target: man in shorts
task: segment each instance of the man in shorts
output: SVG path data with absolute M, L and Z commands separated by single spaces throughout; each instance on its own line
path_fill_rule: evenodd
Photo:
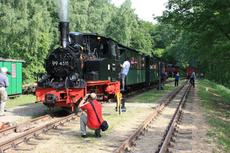
M 125 79 L 128 74 L 130 66 L 130 63 L 129 58 L 126 58 L 126 59 L 122 65 L 121 64 L 121 68 L 122 68 L 120 73 L 120 77 L 122 84 L 122 86 L 121 91 L 125 91 Z

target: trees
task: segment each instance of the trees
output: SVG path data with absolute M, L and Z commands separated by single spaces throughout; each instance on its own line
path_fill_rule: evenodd
M 120 42 L 125 45 L 130 46 L 131 34 L 131 33 L 136 25 L 137 25 L 136 18 L 134 11 L 131 7 L 131 2 L 130 0 L 126 0 L 121 6 L 121 7 L 116 10 L 115 9 L 115 13 L 112 17 L 111 20 L 108 24 L 107 28 L 106 29 L 106 35 L 113 38 L 119 42 Z
M 106 35 L 113 38 L 118 41 L 118 42 L 147 54 L 151 55 L 153 51 L 152 46 L 153 44 L 151 34 L 150 34 L 153 28 L 154 30 L 155 26 L 151 23 L 140 20 L 134 12 L 135 10 L 131 8 L 131 2 L 130 0 L 126 0 L 118 9 L 115 9 L 115 13 L 113 14 L 109 23 L 106 29 Z
M 200 71 L 204 72 L 209 79 L 214 80 L 220 83 L 230 86 L 230 82 L 228 78 L 230 77 L 229 67 L 230 63 L 230 28 L 229 30 L 230 24 L 230 5 L 226 0 L 222 1 L 214 0 L 206 0 L 202 1 L 196 0 L 191 1 L 185 0 L 169 0 L 168 9 L 164 13 L 162 17 L 158 17 L 160 22 L 166 24 L 170 24 L 174 26 L 174 28 L 180 31 L 180 37 L 177 37 L 176 44 L 168 48 L 169 52 L 174 50 L 176 46 L 176 51 L 181 55 L 183 55 L 183 59 L 190 64 L 196 64 L 196 66 L 200 68 Z
M 25 79 L 34 78 L 34 74 L 39 71 L 43 70 L 43 60 L 48 52 L 50 47 L 53 42 L 53 33 L 51 33 L 52 29 L 52 19 L 49 12 L 48 13 L 48 8 L 46 4 L 49 0 L 45 1 L 38 2 L 35 0 L 31 0 L 30 3 L 27 1 L 1 2 L 0 5 L 2 11 L 0 18 L 1 22 L 0 27 L 1 31 L 0 32 L 1 37 L 0 42 L 2 44 L 0 47 L 0 52 L 2 57 L 9 58 L 22 59 L 26 60 L 25 67 L 23 72 Z
M 71 31 L 91 32 L 99 33 L 104 35 L 105 34 L 105 30 L 104 29 L 106 28 L 107 24 L 110 20 L 111 16 L 113 13 L 113 9 L 114 9 L 108 0 L 96 0 L 98 1 L 92 0 L 71 0 L 70 3 L 70 27 Z

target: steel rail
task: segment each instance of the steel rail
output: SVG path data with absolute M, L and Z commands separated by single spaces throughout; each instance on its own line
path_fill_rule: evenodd
M 131 136 L 130 136 L 119 146 L 120 147 L 113 152 L 116 153 L 121 153 L 125 151 L 130 151 L 130 146 L 135 145 L 135 141 L 138 137 L 138 136 L 142 134 L 145 129 L 147 129 L 148 126 L 155 117 L 164 109 L 166 105 L 168 105 L 173 98 L 177 95 L 177 93 L 181 91 L 186 84 L 186 82 L 181 86 L 179 87 L 175 90 L 168 94 L 165 98 L 161 100 L 160 104 L 155 107 L 153 111 L 148 116 L 144 121 Z
M 79 118 L 76 114 L 72 114 L 63 118 L 57 119 L 56 119 L 53 121 L 44 125 L 34 128 L 31 129 L 25 132 L 20 133 L 14 137 L 11 138 L 5 141 L 1 142 L 0 143 L 0 153 L 2 153 L 6 150 L 12 148 L 16 148 L 18 144 L 28 141 L 30 138 L 35 137 L 42 133 L 47 131 L 53 128 L 55 128 L 59 126 L 64 124 L 65 123 L 70 121 L 71 120 L 75 120 L 73 119 Z
M 162 142 L 159 146 L 157 153 L 166 153 L 167 151 L 168 146 L 172 137 L 174 131 L 178 121 L 182 113 L 182 110 L 187 98 L 189 91 L 190 91 L 191 85 L 189 85 L 186 90 L 182 97 L 178 106 L 174 114 L 172 119 L 171 119 L 170 123 L 162 140 Z
M 13 133 L 18 131 L 16 130 L 24 126 L 32 124 L 36 124 L 38 121 L 42 121 L 43 120 L 52 117 L 49 115 L 43 115 L 45 116 L 41 116 L 33 119 L 29 121 L 27 121 L 18 125 L 11 126 L 3 129 L 1 130 L 0 131 L 0 137 L 2 137 L 8 134 Z

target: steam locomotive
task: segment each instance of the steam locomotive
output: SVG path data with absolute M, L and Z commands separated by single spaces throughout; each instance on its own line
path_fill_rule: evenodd
M 167 71 L 168 77 L 174 77 L 176 73 L 180 71 L 180 70 L 179 66 L 178 66 L 171 64 L 167 64 L 165 69 L 166 73 Z
M 51 52 L 47 57 L 45 61 L 45 66 L 46 74 L 42 75 L 39 81 L 35 92 L 36 96 L 36 100 L 41 102 L 50 108 L 56 107 L 71 107 L 72 111 L 74 111 L 82 98 L 88 93 L 92 92 L 96 92 L 99 100 L 103 100 L 105 101 L 112 97 L 116 96 L 118 101 L 121 96 L 120 91 L 120 83 L 119 74 L 121 69 L 120 66 L 128 56 L 131 62 L 131 66 L 126 81 L 126 90 L 136 87 L 140 88 L 140 85 L 144 86 L 148 86 L 157 81 L 157 76 L 159 69 L 158 63 L 159 59 L 155 57 L 151 57 L 125 46 L 110 38 L 91 33 L 69 32 L 69 22 L 62 21 L 59 23 L 60 39 L 60 46 Z

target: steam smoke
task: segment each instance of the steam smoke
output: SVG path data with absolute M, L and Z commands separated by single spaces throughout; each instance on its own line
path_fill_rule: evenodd
M 61 22 L 68 22 L 68 0 L 59 0 L 59 17 Z

